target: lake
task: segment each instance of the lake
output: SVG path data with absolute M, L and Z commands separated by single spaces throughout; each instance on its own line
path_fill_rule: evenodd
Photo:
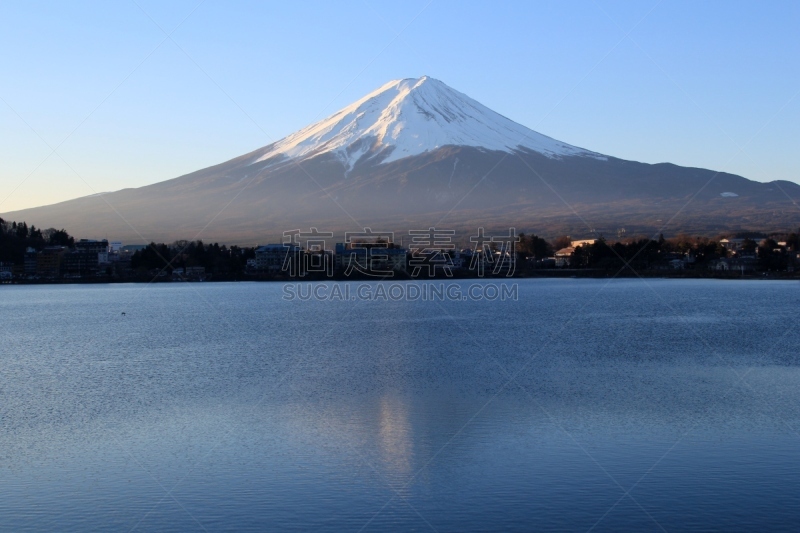
M 5 531 L 638 531 L 690 530 L 787 531 L 800 529 L 800 347 L 798 282 L 769 281 L 518 279 L 515 299 L 288 299 L 281 283 L 185 283 L 142 285 L 0 286 L 0 530 Z M 450 282 L 465 290 L 476 281 Z

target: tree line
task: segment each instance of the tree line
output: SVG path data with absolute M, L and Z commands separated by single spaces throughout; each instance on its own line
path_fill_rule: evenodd
M 601 236 L 593 243 L 574 248 L 569 267 L 615 270 L 628 266 L 636 270 L 648 270 L 670 258 L 691 256 L 694 265 L 700 265 L 731 256 L 730 252 L 716 239 L 681 234 L 668 239 L 661 235 L 656 239 L 644 237 L 609 242 Z M 210 274 L 237 274 L 246 271 L 247 260 L 255 257 L 255 249 L 233 245 L 207 244 L 200 240 L 192 241 L 181 240 L 170 244 L 152 243 L 132 254 L 130 266 L 134 271 L 147 272 L 155 270 L 169 272 L 179 268 L 202 267 Z M 0 218 L 0 262 L 21 264 L 27 249 L 39 251 L 48 246 L 74 247 L 75 239 L 64 229 L 41 229 L 23 222 L 9 222 Z M 756 257 L 759 270 L 786 270 L 794 261 L 788 252 L 800 252 L 800 231 L 786 234 L 765 235 L 754 233 L 741 233 L 734 236 L 743 239 L 738 252 Z M 549 241 L 534 234 L 527 235 L 522 233 L 515 249 L 518 258 L 529 266 L 553 257 L 558 250 L 570 247 L 572 240 L 566 235 Z M 786 243 L 781 246 L 778 239 Z
M 201 240 L 193 241 L 181 240 L 171 244 L 153 243 L 142 249 L 135 252 L 131 258 L 131 268 L 140 271 L 151 271 L 155 270 L 169 272 L 179 268 L 196 267 L 204 267 L 207 273 L 216 274 L 236 274 L 245 270 L 247 260 L 255 257 L 255 248 L 221 245 L 217 243 L 205 244 Z
M 42 230 L 33 225 L 29 226 L 24 222 L 6 221 L 0 218 L 0 262 L 17 264 L 23 262 L 25 252 L 29 248 L 39 251 L 48 246 L 60 246 L 73 247 L 74 239 L 63 229 L 59 230 L 52 228 Z
M 715 239 L 681 234 L 668 240 L 662 235 L 657 239 L 643 237 L 610 243 L 602 236 L 593 243 L 574 248 L 570 263 L 571 268 L 585 268 L 617 270 L 627 266 L 636 270 L 648 270 L 670 258 L 686 257 L 691 256 L 694 265 L 704 265 L 716 260 L 730 257 L 731 253 L 721 242 L 722 237 Z M 766 236 L 750 233 L 739 234 L 734 237 L 744 239 L 737 252 L 739 256 L 750 256 L 756 258 L 758 270 L 773 271 L 783 271 L 793 263 L 789 252 L 800 252 L 800 231 L 787 234 Z M 570 247 L 572 240 L 566 236 L 559 237 L 551 243 L 535 235 L 527 236 L 522 233 L 517 251 L 525 260 L 536 260 L 551 257 L 559 250 Z M 777 239 L 786 244 L 779 245 Z

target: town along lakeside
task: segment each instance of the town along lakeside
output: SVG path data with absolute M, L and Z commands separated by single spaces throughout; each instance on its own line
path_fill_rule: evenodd
M 474 242 L 459 242 L 454 238 L 444 244 L 440 235 L 416 236 L 408 246 L 401 246 L 382 236 L 352 238 L 349 242 L 290 244 L 279 243 L 253 247 L 230 246 L 192 241 L 177 241 L 171 244 L 126 245 L 118 241 L 73 238 L 64 230 L 42 230 L 24 223 L 8 222 L 0 220 L 0 283 L 7 284 L 205 281 L 273 281 L 448 279 L 554 277 L 643 277 L 753 279 L 800 279 L 800 238 L 798 232 L 765 234 L 755 232 L 725 235 L 712 238 L 682 235 L 670 238 L 573 239 L 563 236 L 549 241 L 536 235 L 519 234 Z

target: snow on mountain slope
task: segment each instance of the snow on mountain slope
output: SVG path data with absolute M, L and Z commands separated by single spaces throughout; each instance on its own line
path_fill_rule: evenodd
M 424 76 L 418 79 L 409 78 L 390 82 L 327 118 L 309 126 L 273 144 L 256 162 L 263 161 L 281 155 L 292 158 L 304 158 L 325 153 L 334 153 L 349 169 L 362 157 L 370 158 L 382 154 L 381 164 L 420 154 L 446 145 L 467 146 L 507 152 L 526 148 L 553 158 L 577 155 L 605 159 L 602 155 L 566 144 L 536 132 L 512 121 L 437 80 Z

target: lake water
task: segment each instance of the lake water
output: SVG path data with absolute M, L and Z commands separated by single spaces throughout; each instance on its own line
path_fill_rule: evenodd
M 31 286 L 0 286 L 0 531 L 396 531 L 666 530 L 787 531 L 800 529 L 800 379 L 799 284 L 793 281 L 519 280 L 517 301 L 287 301 L 279 283 Z

